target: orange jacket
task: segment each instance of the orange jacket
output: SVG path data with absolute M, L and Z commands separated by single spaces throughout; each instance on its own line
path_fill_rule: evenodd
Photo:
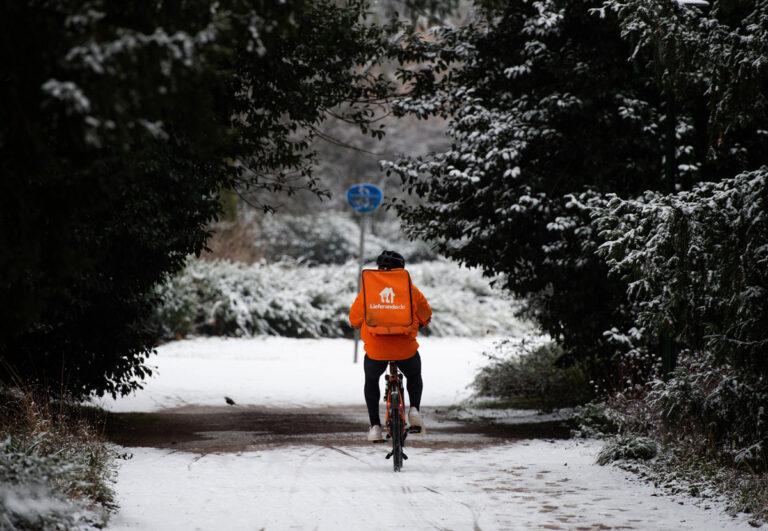
M 349 310 L 349 322 L 355 328 L 361 328 L 361 335 L 366 353 L 371 359 L 382 360 L 403 360 L 411 357 L 417 352 L 419 345 L 416 340 L 417 330 L 412 334 L 384 335 L 378 335 L 370 333 L 364 319 L 364 312 L 362 288 Z M 420 290 L 412 285 L 412 295 L 414 319 L 421 326 L 426 326 L 431 319 L 432 311 L 426 299 Z

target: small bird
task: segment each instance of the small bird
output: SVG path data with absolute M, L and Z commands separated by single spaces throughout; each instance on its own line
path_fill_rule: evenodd
M 235 401 L 229 397 L 225 396 L 225 401 L 228 405 L 232 406 L 236 405 Z

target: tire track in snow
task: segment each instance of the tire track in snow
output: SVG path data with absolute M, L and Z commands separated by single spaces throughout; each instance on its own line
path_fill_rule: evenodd
M 474 509 L 468 504 L 438 491 L 438 490 L 426 486 L 422 486 L 424 489 L 437 495 L 445 497 L 449 499 L 454 503 L 466 507 L 469 511 L 472 517 L 473 523 L 473 531 L 482 531 L 478 523 L 477 515 Z
M 329 449 L 333 450 L 341 454 L 349 457 L 367 465 L 370 467 L 374 466 L 369 463 L 368 463 L 353 455 L 337 447 L 329 445 L 324 446 Z
M 289 509 L 292 514 L 299 514 L 317 511 L 319 506 L 321 512 L 327 505 L 337 504 L 339 500 L 344 500 L 344 506 L 339 508 L 338 515 L 344 515 L 345 519 L 363 521 L 370 513 L 371 507 L 358 500 L 359 496 L 349 496 L 344 492 L 339 490 L 339 486 L 333 479 L 313 473 L 306 473 L 309 464 L 316 461 L 322 463 L 323 455 L 330 452 L 350 458 L 371 468 L 371 464 L 345 451 L 330 445 L 324 445 L 311 452 L 302 459 L 293 473 L 292 486 L 289 492 Z M 315 492 L 311 502 L 306 497 L 296 501 L 308 490 Z M 300 479 L 301 489 L 296 487 Z M 358 490 L 364 491 L 362 484 Z

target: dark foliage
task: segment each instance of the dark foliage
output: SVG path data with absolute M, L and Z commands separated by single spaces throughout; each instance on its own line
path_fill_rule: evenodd
M 556 2 L 538 4 L 512 3 L 485 11 L 486 19 L 459 30 L 447 30 L 436 45 L 422 43 L 413 47 L 415 55 L 434 53 L 438 58 L 430 69 L 403 73 L 406 80 L 415 84 L 420 98 L 408 99 L 399 108 L 401 112 L 444 113 L 452 117 L 449 131 L 455 142 L 450 150 L 424 160 L 405 159 L 388 166 L 402 177 L 408 190 L 426 200 L 416 206 L 402 202 L 398 209 L 416 235 L 438 242 L 440 251 L 464 264 L 483 267 L 488 274 L 504 273 L 507 288 L 528 300 L 528 313 L 566 348 L 562 361 L 587 364 L 596 380 L 609 380 L 613 372 L 609 362 L 616 349 L 602 334 L 613 326 L 626 327 L 632 322 L 624 307 L 624 284 L 608 277 L 606 265 L 588 247 L 592 239 L 589 217 L 570 205 L 565 196 L 573 191 L 591 189 L 629 194 L 662 187 L 661 145 L 657 136 L 660 94 L 647 75 L 626 60 L 631 50 L 620 37 L 616 20 L 602 20 L 589 12 L 600 2 Z
M 249 201 L 258 203 L 260 191 L 291 193 L 302 187 L 323 194 L 311 173 L 312 153 L 307 150 L 314 128 L 332 108 L 344 104 L 335 114 L 378 137 L 372 106 L 391 90 L 386 79 L 356 66 L 374 62 L 386 51 L 385 31 L 363 23 L 366 5 L 356 0 L 342 6 L 330 0 L 277 2 L 229 0 L 215 3 L 200 0 L 126 3 L 101 0 L 33 0 L 0 3 L 0 278 L 0 381 L 23 380 L 79 395 L 128 393 L 148 371 L 142 363 L 151 352 L 157 333 L 147 323 L 153 307 L 152 287 L 169 273 L 179 270 L 188 255 L 204 249 L 209 223 L 219 215 L 219 192 L 234 188 Z
M 557 362 L 562 354 L 562 349 L 551 343 L 535 346 L 521 345 L 505 341 L 498 342 L 491 357 L 493 361 L 479 371 L 474 381 L 474 386 L 479 395 L 503 398 L 512 402 L 521 401 L 528 406 L 532 405 L 542 410 L 552 410 L 556 408 L 571 407 L 583 404 L 593 398 L 593 389 L 584 373 L 576 367 L 558 367 Z
M 665 77 L 692 80 L 706 88 L 709 111 L 707 130 L 716 139 L 700 169 L 710 168 L 721 179 L 717 182 L 703 182 L 674 194 L 645 193 L 640 198 L 622 198 L 612 195 L 594 201 L 592 211 L 603 243 L 599 249 L 614 273 L 628 281 L 628 297 L 642 336 L 666 335 L 681 347 L 682 364 L 666 382 L 656 381 L 647 399 L 660 436 L 691 455 L 706 455 L 719 463 L 762 472 L 768 469 L 768 417 L 765 409 L 768 371 L 768 221 L 765 215 L 768 202 L 766 134 L 763 127 L 768 115 L 764 92 L 768 82 L 766 39 L 768 32 L 768 2 L 714 2 L 711 10 L 694 18 L 688 12 L 668 14 L 662 4 L 634 1 L 609 3 L 621 16 L 623 32 L 638 45 L 638 57 L 649 54 L 659 33 L 653 29 L 661 26 L 666 39 L 675 43 L 677 69 L 663 73 Z
M 650 190 L 666 193 L 689 189 L 701 179 L 718 180 L 763 164 L 765 137 L 762 130 L 762 60 L 750 24 L 764 24 L 760 9 L 741 18 L 718 4 L 709 19 L 666 0 L 613 2 L 556 0 L 549 2 L 517 3 L 483 2 L 482 16 L 465 28 L 444 30 L 435 42 L 413 41 L 404 54 L 407 59 L 429 61 L 429 66 L 402 70 L 402 78 L 414 87 L 413 96 L 399 103 L 397 111 L 422 116 L 438 114 L 448 117 L 452 148 L 423 158 L 408 158 L 385 164 L 419 200 L 396 204 L 412 234 L 437 242 L 440 252 L 465 264 L 482 267 L 489 275 L 504 273 L 506 288 L 527 301 L 528 313 L 565 349 L 561 362 L 583 364 L 594 380 L 609 389 L 624 387 L 633 372 L 647 378 L 660 357 L 646 352 L 662 353 L 669 371 L 683 339 L 666 326 L 644 334 L 637 327 L 635 309 L 626 301 L 627 280 L 611 273 L 596 251 L 602 241 L 590 219 L 591 207 L 573 198 L 583 193 L 600 204 L 606 192 L 630 199 Z M 756 114 L 750 117 L 739 102 L 746 93 L 754 97 Z

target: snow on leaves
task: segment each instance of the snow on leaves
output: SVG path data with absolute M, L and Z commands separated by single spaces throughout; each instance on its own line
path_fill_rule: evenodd
M 158 321 L 167 336 L 194 334 L 242 336 L 261 335 L 314 338 L 348 336 L 351 332 L 347 319 L 349 309 L 356 293 L 357 264 L 352 260 L 343 265 L 317 265 L 311 268 L 286 259 L 282 262 L 247 265 L 227 262 L 191 262 L 182 273 L 160 287 L 163 303 L 158 309 Z M 415 284 L 423 291 L 434 311 L 434 317 L 426 334 L 441 336 L 480 336 L 488 334 L 515 334 L 528 330 L 528 325 L 516 318 L 516 303 L 499 289 L 491 286 L 478 270 L 461 269 L 449 262 L 425 262 L 408 266 Z
M 624 200 L 609 194 L 606 204 L 594 208 L 595 224 L 605 242 L 598 249 L 613 271 L 629 280 L 628 295 L 638 309 L 639 322 L 657 332 L 663 328 L 672 328 L 686 345 L 708 349 L 735 365 L 752 364 L 768 343 L 768 252 L 768 218 L 765 214 L 768 203 L 768 172 L 762 169 L 716 183 L 701 183 L 691 191 L 670 195 L 649 192 L 638 200 Z

